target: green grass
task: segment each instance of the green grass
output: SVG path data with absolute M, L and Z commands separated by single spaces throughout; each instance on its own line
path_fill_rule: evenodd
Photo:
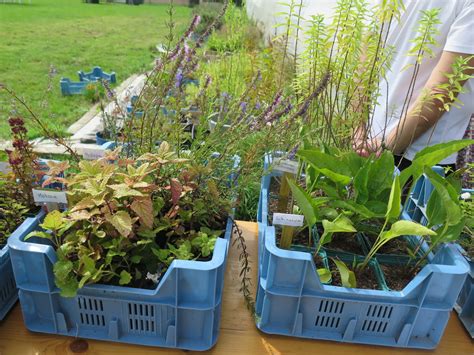
M 93 105 L 81 96 L 62 97 L 59 88 L 59 79 L 64 76 L 77 81 L 77 70 L 89 71 L 93 66 L 101 66 L 106 72 L 115 71 L 119 83 L 131 75 L 149 69 L 154 57 L 156 44 L 164 41 L 167 33 L 167 5 L 144 5 L 136 6 L 117 4 L 86 4 L 78 0 L 33 0 L 31 5 L 5 4 L 0 4 L 0 82 L 12 89 L 29 103 L 33 111 L 59 131 L 65 132 L 68 126 L 80 118 Z M 9 135 L 7 119 L 12 109 L 12 99 L 4 93 L 0 93 L 0 139 L 7 139 Z M 184 29 L 190 18 L 190 9 L 186 7 L 175 7 L 175 21 L 180 32 Z M 52 78 L 52 90 L 47 90 L 49 79 L 48 72 L 52 64 L 57 71 L 57 75 Z M 40 130 L 29 124 L 30 138 L 41 136 Z

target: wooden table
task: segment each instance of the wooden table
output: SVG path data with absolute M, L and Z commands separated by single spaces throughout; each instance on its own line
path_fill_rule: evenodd
M 390 348 L 348 344 L 334 342 L 309 340 L 288 337 L 267 335 L 257 329 L 250 314 L 246 309 L 242 296 L 239 292 L 239 276 L 238 251 L 235 246 L 230 249 L 226 274 L 221 329 L 220 336 L 216 346 L 207 353 L 212 354 L 267 354 L 271 355 L 282 354 L 362 354 L 366 355 L 375 354 L 447 354 L 451 355 L 466 354 L 474 354 L 474 345 L 467 333 L 462 327 L 457 315 L 453 312 L 443 338 L 436 351 L 426 351 Z M 32 333 L 26 330 L 23 324 L 20 308 L 18 303 L 0 325 L 0 355 L 14 355 L 73 354 L 70 348 L 73 338 L 46 334 Z M 91 340 L 87 340 L 88 346 L 87 354 L 112 354 L 116 355 L 127 354 L 177 354 L 185 351 Z M 256 277 L 257 249 L 257 224 L 248 222 L 238 222 L 244 232 L 253 263 L 252 268 L 254 281 Z

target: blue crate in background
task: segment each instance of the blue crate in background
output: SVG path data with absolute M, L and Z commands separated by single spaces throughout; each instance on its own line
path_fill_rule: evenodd
M 115 72 L 107 73 L 102 70 L 100 66 L 96 66 L 89 72 L 78 71 L 79 81 L 97 81 L 100 79 L 107 81 L 111 83 L 116 83 L 116 76 Z
M 0 321 L 5 317 L 8 312 L 14 305 L 18 298 L 18 294 L 13 272 L 8 245 L 5 245 L 0 251 Z M 15 233 L 21 235 L 22 239 L 31 231 L 36 219 L 42 217 L 43 213 L 40 213 L 36 218 L 27 218 L 19 227 Z
M 53 248 L 47 241 L 33 238 L 29 242 L 24 242 L 24 236 L 30 231 L 38 227 L 39 220 L 29 221 L 28 225 L 18 229 L 8 240 L 8 244 L 16 282 L 19 289 L 19 297 L 26 327 L 31 331 L 110 341 L 192 350 L 207 350 L 216 343 L 219 332 L 225 266 L 232 229 L 232 222 L 229 218 L 224 238 L 219 238 L 216 242 L 212 260 L 205 261 L 174 260 L 155 290 L 95 284 L 86 286 L 78 292 L 77 297 L 69 298 L 61 297 L 54 282 L 53 267 L 56 260 L 56 254 Z
M 68 78 L 61 78 L 60 81 L 60 86 L 61 92 L 63 96 L 78 95 L 83 94 L 84 91 L 87 85 L 90 84 L 90 81 L 84 81 L 74 82 L 72 81 Z
M 465 282 L 460 292 L 459 297 L 454 307 L 462 323 L 474 340 L 474 260 L 471 260 L 461 246 L 455 244 L 455 248 L 464 256 L 466 261 L 469 265 L 469 271 Z M 428 223 L 426 216 L 426 206 L 434 188 L 427 177 L 423 174 L 416 182 L 412 192 L 405 203 L 403 214 L 405 219 L 410 219 L 425 225 Z M 432 169 L 444 177 L 444 170 L 440 167 L 435 167 Z M 474 190 L 470 189 L 465 189 L 461 192 L 468 192 L 474 196 Z

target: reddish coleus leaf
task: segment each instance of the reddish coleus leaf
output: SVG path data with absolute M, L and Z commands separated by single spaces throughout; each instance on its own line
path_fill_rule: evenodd
M 181 196 L 182 191 L 183 193 L 183 188 L 179 180 L 178 180 L 174 178 L 170 179 L 170 180 L 171 200 L 174 206 L 175 205 L 178 203 L 178 202 Z
M 139 218 L 143 226 L 150 229 L 153 227 L 153 222 L 154 218 L 153 213 L 153 205 L 152 201 L 150 197 L 145 197 L 141 198 L 135 198 L 130 207 L 136 214 Z

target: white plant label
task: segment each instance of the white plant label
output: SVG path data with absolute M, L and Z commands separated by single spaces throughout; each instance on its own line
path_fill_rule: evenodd
M 99 147 L 95 148 L 96 147 L 86 147 L 82 148 L 82 154 L 84 159 L 89 160 L 96 160 L 104 157 L 105 155 L 105 150 Z
M 10 165 L 6 162 L 0 162 L 0 172 L 4 174 L 7 174 L 11 172 L 11 170 Z
M 281 225 L 286 226 L 299 227 L 303 226 L 304 222 L 304 216 L 302 215 L 290 214 L 278 213 L 274 213 L 273 216 L 273 225 Z
M 287 159 L 279 159 L 275 160 L 274 170 L 294 174 L 296 174 L 298 170 L 298 162 Z
M 67 200 L 66 193 L 65 191 L 52 191 L 48 190 L 32 189 L 34 201 L 37 203 L 58 203 L 67 204 Z

